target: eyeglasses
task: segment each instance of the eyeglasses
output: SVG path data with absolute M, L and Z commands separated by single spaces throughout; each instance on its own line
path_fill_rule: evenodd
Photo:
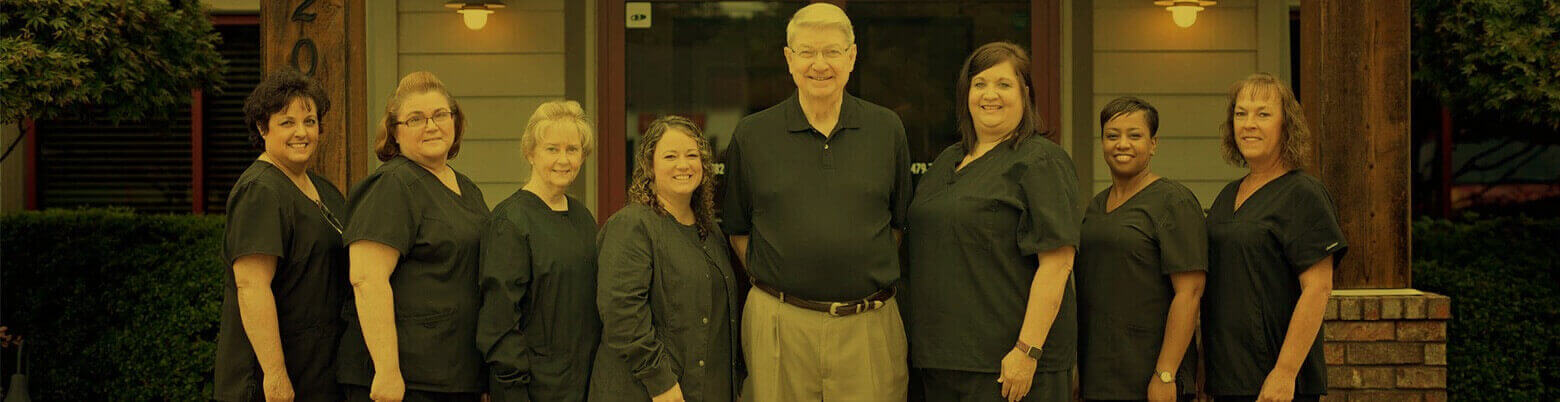
M 447 110 L 441 110 L 432 115 L 431 119 L 421 115 L 417 115 L 407 120 L 398 122 L 398 124 L 404 125 L 411 128 L 423 128 L 431 120 L 435 123 L 442 125 L 449 124 L 452 120 L 455 112 Z
M 344 234 L 344 229 L 342 224 L 323 203 L 316 201 L 316 205 L 320 208 L 327 222 L 340 234 Z
M 797 50 L 787 47 L 793 55 L 802 60 L 810 61 L 815 59 L 821 55 L 825 59 L 831 61 L 839 60 L 845 56 L 845 50 L 837 48 L 828 48 L 821 51 L 811 49 Z

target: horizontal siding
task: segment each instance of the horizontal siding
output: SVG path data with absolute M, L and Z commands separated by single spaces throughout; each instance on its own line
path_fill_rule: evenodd
M 1152 94 L 1220 94 L 1225 92 L 1231 83 L 1256 71 L 1257 59 L 1256 50 L 1228 52 L 1134 52 L 1130 53 L 1116 52 L 1096 53 L 1094 57 L 1095 71 L 1094 89 L 1095 93 Z
M 565 62 L 563 53 L 550 54 L 493 54 L 471 55 L 401 55 L 398 62 L 401 76 L 417 71 L 430 71 L 437 75 L 455 96 L 560 96 L 564 94 Z
M 497 14 L 520 10 L 563 10 L 565 6 L 565 1 L 587 1 L 585 0 L 509 0 L 504 1 L 506 8 L 497 10 Z M 446 12 L 455 15 L 455 10 L 444 7 L 446 1 L 440 0 L 399 0 L 397 7 L 400 12 Z
M 1094 13 L 1094 51 L 1195 51 L 1220 50 L 1249 50 L 1257 47 L 1256 23 L 1254 9 L 1226 7 L 1222 3 L 1198 13 L 1195 24 L 1185 29 L 1173 24 L 1170 12 L 1162 8 L 1145 8 L 1141 7 L 1096 9 Z M 1122 32 L 1131 34 L 1116 34 Z
M 561 96 L 517 97 L 464 97 L 457 95 L 455 96 L 467 118 L 466 139 L 519 139 L 531 115 L 541 103 L 551 100 L 561 99 Z
M 529 169 L 520 149 L 520 142 L 518 138 L 511 140 L 463 140 L 460 152 L 456 159 L 450 161 L 450 165 L 458 169 L 476 182 L 501 182 L 524 181 L 529 176 Z
M 480 30 L 467 30 L 460 15 L 442 6 L 444 1 L 402 0 L 397 5 L 396 57 L 398 77 L 414 71 L 429 71 L 439 76 L 460 104 L 467 122 L 461 153 L 450 164 L 473 180 L 481 189 L 490 207 L 500 202 L 518 189 L 529 176 L 529 168 L 521 153 L 519 141 L 529 117 L 538 105 L 548 100 L 563 98 L 567 76 L 565 50 L 564 0 L 525 0 L 505 1 L 507 7 L 490 15 L 486 26 Z
M 402 13 L 398 15 L 398 46 L 401 54 L 454 53 L 562 53 L 564 49 L 564 25 L 556 22 L 563 19 L 563 11 L 533 11 L 504 9 L 490 16 L 486 25 L 480 30 L 470 30 L 464 24 L 462 16 L 453 13 Z
M 1147 1 L 1125 0 L 1094 1 L 1093 40 L 1094 82 L 1092 104 L 1094 117 L 1111 99 L 1126 95 L 1137 96 L 1154 105 L 1159 113 L 1159 149 L 1150 167 L 1155 173 L 1182 183 L 1194 192 L 1206 208 L 1224 185 L 1245 173 L 1244 169 L 1224 163 L 1220 146 L 1220 125 L 1225 118 L 1226 92 L 1233 82 L 1259 70 L 1260 61 L 1290 50 L 1286 47 L 1272 48 L 1259 36 L 1258 13 L 1281 10 L 1260 8 L 1255 0 L 1223 1 L 1199 13 L 1196 23 L 1187 29 L 1175 26 L 1168 11 Z M 1110 185 L 1109 169 L 1104 162 L 1098 138 L 1099 126 L 1096 120 L 1088 161 L 1092 167 L 1092 186 L 1097 193 Z

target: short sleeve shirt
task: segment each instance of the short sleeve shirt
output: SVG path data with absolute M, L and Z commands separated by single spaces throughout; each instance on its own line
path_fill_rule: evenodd
M 810 126 L 795 95 L 775 106 L 741 119 L 723 159 L 727 181 L 724 185 L 722 223 L 727 234 L 751 236 L 746 260 L 748 273 L 756 280 L 803 299 L 819 301 L 845 301 L 861 299 L 895 283 L 900 277 L 897 242 L 892 230 L 901 229 L 911 194 L 908 144 L 902 122 L 894 112 L 846 94 L 842 100 L 839 120 L 832 134 L 827 137 Z
M 434 174 L 402 156 L 386 162 L 352 189 L 348 204 L 352 214 L 344 234 L 348 245 L 360 240 L 379 242 L 396 249 L 401 254 L 389 281 L 394 294 L 394 310 L 402 375 L 408 389 L 435 392 L 480 392 L 484 385 L 482 359 L 474 343 L 480 295 L 478 288 L 480 236 L 489 214 L 482 193 L 470 179 L 456 171 L 459 195 L 443 185 Z M 374 371 L 357 319 L 356 305 L 349 299 L 342 311 L 350 324 L 342 339 L 339 362 L 341 383 L 370 386 Z
M 1170 305 L 1176 293 L 1168 275 L 1176 273 L 1207 270 L 1207 233 L 1203 211 L 1199 202 L 1187 187 L 1162 177 L 1149 184 L 1113 210 L 1106 210 L 1111 187 L 1097 194 L 1089 204 L 1083 220 L 1081 243 L 1075 267 L 1079 297 L 1080 337 L 1079 369 L 1083 397 L 1089 399 L 1142 399 L 1146 397 L 1146 383 L 1154 376 L 1163 341 Z M 1196 354 L 1187 350 L 1177 371 L 1178 388 L 1185 393 L 1193 392 Z
M 240 257 L 259 254 L 278 257 L 270 286 L 275 302 L 278 329 L 288 370 L 300 401 L 329 399 L 334 396 L 335 384 L 332 362 L 340 328 L 338 312 L 346 291 L 346 256 L 336 213 L 345 212 L 345 200 L 333 184 L 318 175 L 308 174 L 321 199 L 318 203 L 308 197 L 276 166 L 264 161 L 254 161 L 239 177 L 228 197 L 224 257 L 227 267 L 224 277 L 224 297 L 215 371 L 215 398 L 219 400 L 248 400 L 264 378 L 240 318 L 233 265 Z
M 961 143 L 943 150 L 921 179 L 910 208 L 906 238 L 909 264 L 905 299 L 911 360 L 915 367 L 980 372 L 996 372 L 1004 355 L 1015 345 L 1030 295 L 1029 290 L 1038 267 L 1038 253 L 1078 244 L 1079 228 L 1076 175 L 1071 159 L 1058 145 L 1036 135 L 1015 146 L 1010 139 L 958 170 L 953 169 L 967 155 Z M 1044 371 L 1071 369 L 1076 355 L 1076 293 L 1069 278 L 1062 305 L 1046 339 L 1038 369 Z
M 1238 210 L 1233 207 L 1240 180 L 1229 183 L 1219 194 L 1210 209 L 1207 220 L 1209 235 L 1209 273 L 1202 305 L 1202 324 L 1208 379 L 1207 388 L 1211 395 L 1236 396 L 1258 395 L 1267 375 L 1275 365 L 1301 291 L 1299 275 L 1314 264 L 1332 255 L 1336 265 L 1347 251 L 1333 200 L 1317 178 L 1298 170 L 1294 170 L 1269 182 L 1251 194 Z M 1317 395 L 1326 393 L 1326 367 L 1322 348 L 1324 336 L 1319 332 L 1297 374 L 1295 395 Z

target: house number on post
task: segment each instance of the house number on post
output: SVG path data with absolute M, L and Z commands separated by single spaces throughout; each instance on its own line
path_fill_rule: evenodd
M 310 38 L 302 37 L 296 41 L 291 51 L 289 60 L 291 65 L 296 69 L 302 72 L 305 76 L 312 77 L 316 69 L 318 56 L 316 45 Z M 300 5 L 296 7 L 291 16 L 291 21 L 306 23 L 313 22 L 317 14 L 305 12 L 316 0 L 304 0 Z M 308 64 L 306 69 L 300 65 L 300 54 L 307 52 Z M 302 25 L 300 25 L 300 37 L 302 34 Z

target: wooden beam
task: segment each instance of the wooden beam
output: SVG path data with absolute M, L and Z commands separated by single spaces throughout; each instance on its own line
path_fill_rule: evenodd
M 625 6 L 621 1 L 607 0 L 598 0 L 597 36 L 600 44 L 598 48 L 597 109 L 599 118 L 598 137 L 598 202 L 596 213 L 599 222 L 603 223 L 614 213 L 625 205 L 627 185 L 626 168 L 626 99 Z
M 1045 123 L 1045 128 L 1055 133 L 1053 140 L 1061 144 L 1061 80 L 1060 76 L 1061 62 L 1061 2 L 1048 0 L 1031 0 L 1030 21 L 1031 64 L 1030 73 L 1034 82 L 1032 95 L 1036 111 Z M 1091 6 L 1086 3 L 1078 6 L 1085 7 Z
M 204 128 L 203 91 L 199 89 L 191 89 L 190 121 L 191 147 L 191 191 L 192 213 L 198 215 L 206 213 L 205 174 L 204 141 Z
M 38 210 L 39 206 L 38 187 L 38 138 L 36 122 L 29 118 L 23 122 L 24 130 L 18 134 L 24 136 L 25 146 L 24 170 L 25 174 L 24 191 L 24 209 L 29 210 Z
M 1301 3 L 1301 89 L 1303 106 L 1312 128 L 1315 151 L 1311 170 L 1321 178 L 1336 201 L 1344 234 L 1351 249 L 1335 270 L 1334 287 L 1340 289 L 1373 288 L 1406 288 L 1411 286 L 1409 246 L 1410 213 L 1409 202 L 1410 165 L 1409 142 L 1410 106 L 1410 0 L 1387 0 L 1364 2 L 1349 0 L 1317 0 Z
M 360 121 L 366 109 L 365 73 L 362 0 L 288 0 L 261 2 L 260 18 L 264 72 L 269 72 L 279 68 L 296 68 L 317 81 L 325 91 L 332 108 L 322 119 L 321 142 L 313 169 L 330 180 L 343 191 L 348 189 L 352 181 L 365 175 L 367 149 L 361 124 L 347 124 Z

